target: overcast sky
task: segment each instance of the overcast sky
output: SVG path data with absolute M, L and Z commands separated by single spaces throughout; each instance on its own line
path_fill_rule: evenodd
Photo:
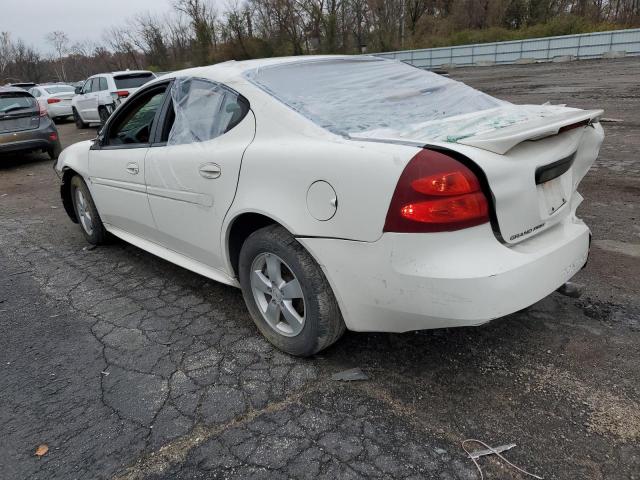
M 79 41 L 90 40 L 97 41 L 101 40 L 103 32 L 106 28 L 121 23 L 126 19 L 138 13 L 147 11 L 160 14 L 171 10 L 172 0 L 25 0 L 0 0 L 0 31 L 10 31 L 14 40 L 21 38 L 28 44 L 43 52 L 50 50 L 44 37 L 49 31 L 60 30 L 66 32 L 72 44 Z

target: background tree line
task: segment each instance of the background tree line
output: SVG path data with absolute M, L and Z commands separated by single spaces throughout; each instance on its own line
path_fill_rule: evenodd
M 162 16 L 149 13 L 140 13 L 105 31 L 101 42 L 70 43 L 66 33 L 59 31 L 49 33 L 46 38 L 53 52 L 45 55 L 6 32 L 0 32 L 0 84 L 18 81 L 76 81 L 102 71 L 145 68 L 161 71 L 215 63 L 227 60 L 301 54 L 374 52 L 568 34 L 640 26 L 640 0 L 247 0 L 229 5 L 222 11 L 217 10 L 210 0 L 173 0 L 171 12 Z

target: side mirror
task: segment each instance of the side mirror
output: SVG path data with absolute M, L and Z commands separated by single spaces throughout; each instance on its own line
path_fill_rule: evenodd
M 97 135 L 93 140 L 93 144 L 91 145 L 90 150 L 100 150 L 104 143 L 105 143 L 105 139 L 102 126 L 101 128 L 100 126 L 97 131 Z
M 78 86 L 76 87 L 75 88 L 75 94 L 81 94 L 82 92 L 82 87 Z

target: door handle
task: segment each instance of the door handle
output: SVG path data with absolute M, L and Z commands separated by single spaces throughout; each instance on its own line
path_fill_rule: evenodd
M 126 168 L 127 172 L 133 175 L 137 175 L 139 172 L 139 168 L 138 164 L 134 163 L 129 163 Z
M 221 176 L 221 170 L 220 166 L 214 163 L 207 163 L 199 166 L 199 172 L 202 177 L 209 179 L 215 179 Z

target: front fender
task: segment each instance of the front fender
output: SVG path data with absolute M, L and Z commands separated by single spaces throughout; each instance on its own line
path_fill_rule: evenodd
M 89 140 L 77 143 L 66 148 L 59 156 L 55 166 L 55 169 L 61 179 L 60 192 L 62 203 L 65 210 L 68 215 L 73 222 L 77 223 L 77 219 L 73 205 L 71 196 L 70 183 L 72 177 L 76 174 L 81 175 L 88 184 L 89 172 L 88 156 L 90 147 L 94 141 Z
M 94 140 L 88 140 L 86 141 L 78 142 L 64 149 L 59 156 L 55 168 L 58 173 L 62 175 L 67 170 L 72 170 L 86 179 L 89 177 L 89 150 Z

